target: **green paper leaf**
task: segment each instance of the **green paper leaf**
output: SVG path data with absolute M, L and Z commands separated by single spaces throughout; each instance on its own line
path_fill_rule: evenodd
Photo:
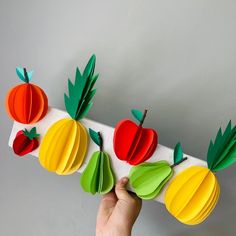
M 180 141 L 179 143 L 176 144 L 174 151 L 174 164 L 177 164 L 182 161 L 183 157 L 183 152 Z
M 143 163 L 139 165 L 132 167 L 129 174 L 130 182 L 131 186 L 133 187 L 136 194 L 141 198 L 147 200 L 152 199 L 158 196 L 162 189 L 173 174 L 173 171 L 168 162 L 164 161 L 157 161 L 159 162 L 149 163 Z
M 89 128 L 89 134 L 92 140 L 100 147 L 102 144 L 102 142 L 99 136 L 98 132 L 94 131 L 93 129 Z
M 236 156 L 236 127 L 235 125 L 232 129 L 231 125 L 231 121 L 230 121 L 227 126 L 224 132 L 222 134 L 222 130 L 221 127 L 218 131 L 214 143 L 211 139 L 210 141 L 208 149 L 207 158 L 208 168 L 212 170 L 213 171 L 218 171 L 225 168 L 234 163 L 234 159 Z
M 105 152 L 102 152 L 98 151 L 94 153 L 89 161 L 89 162 L 81 176 L 80 182 L 82 187 L 84 191 L 89 192 L 93 194 L 97 193 L 96 192 L 100 194 L 104 194 L 108 192 L 113 188 L 115 181 L 114 175 L 110 165 L 109 155 Z
M 132 109 L 131 111 L 132 115 L 136 118 L 134 119 L 137 119 L 140 123 L 143 117 L 143 113 L 139 110 L 135 109 Z
M 86 66 L 83 73 L 83 77 L 87 78 L 91 76 L 94 72 L 95 67 L 96 57 L 95 55 L 92 55 L 90 59 L 89 60 L 89 61 Z
M 27 129 L 23 130 L 24 135 L 30 139 L 30 140 L 34 140 L 32 139 L 36 138 L 40 136 L 36 131 L 36 127 L 33 127 L 29 132 Z
M 68 97 L 65 93 L 64 97 L 65 105 L 67 111 L 72 118 L 76 120 L 79 120 L 85 117 L 90 109 L 92 105 L 92 100 L 96 92 L 96 90 L 92 90 L 94 85 L 98 79 L 98 75 L 93 75 L 95 67 L 95 56 L 93 55 L 90 59 L 84 70 L 83 74 L 82 76 L 78 67 L 76 70 L 75 81 L 74 85 L 69 78 L 68 80 Z
M 33 71 L 27 72 L 28 77 L 28 81 L 25 77 L 24 70 L 25 69 L 18 67 L 16 68 L 16 72 L 18 76 L 23 82 L 27 83 L 32 79 Z

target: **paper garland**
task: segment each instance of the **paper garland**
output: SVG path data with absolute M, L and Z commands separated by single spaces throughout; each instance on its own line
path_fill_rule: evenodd
M 128 119 L 121 120 L 116 126 L 115 128 L 113 141 L 115 154 L 119 159 L 127 162 L 132 165 L 137 165 L 147 160 L 151 157 L 155 150 L 157 146 L 158 142 L 158 137 L 157 133 L 154 129 L 144 128 L 142 126 L 147 113 L 146 109 L 143 114 L 138 110 L 132 110 L 133 116 L 139 121 L 139 125 L 137 125 L 132 121 Z
M 47 112 L 48 108 L 48 100 L 46 95 L 41 88 L 34 84 L 30 83 L 32 77 L 33 71 L 27 72 L 25 68 L 17 68 L 16 71 L 17 74 L 20 79 L 26 83 L 22 84 L 13 87 L 8 93 L 6 99 L 6 109 L 9 116 L 14 120 L 21 123 L 28 124 L 32 124 L 37 122 L 45 116 Z
M 13 142 L 13 152 L 19 156 L 23 156 L 31 152 L 36 149 L 39 145 L 38 139 L 39 135 L 36 131 L 36 127 L 33 127 L 29 132 L 27 129 L 18 131 L 15 138 Z
M 188 158 L 183 158 L 183 152 L 180 143 L 178 143 L 175 148 L 174 153 L 174 163 L 175 164 L 171 165 L 166 161 L 160 161 L 152 163 L 143 163 L 139 165 L 132 167 L 129 174 L 130 182 L 131 185 L 137 195 L 141 198 L 145 200 L 148 200 L 156 198 L 170 178 L 172 177 L 174 172 L 173 167 L 180 164 L 181 163 L 187 159 Z
M 168 211 L 182 223 L 192 225 L 198 224 L 204 221 L 212 211 L 217 203 L 220 193 L 220 187 L 214 172 L 224 169 L 236 162 L 236 126 L 231 127 L 231 120 L 223 133 L 220 127 L 214 142 L 210 140 L 207 156 L 208 168 L 200 166 L 192 166 L 179 173 L 170 183 L 165 193 L 165 204 Z M 77 67 L 74 84 L 68 79 L 68 87 L 69 95 L 64 94 L 65 106 L 67 111 L 71 118 L 65 118 L 58 121 L 51 126 L 44 137 L 40 146 L 39 157 L 40 164 L 46 169 L 61 175 L 73 174 L 82 164 L 87 151 L 88 141 L 88 135 L 86 129 L 79 120 L 86 116 L 92 105 L 92 101 L 96 91 L 93 87 L 99 76 L 94 74 L 95 66 L 95 55 L 93 55 L 87 64 L 82 75 Z M 155 130 L 142 127 L 147 111 L 131 110 L 132 114 L 139 123 L 138 125 L 128 119 L 121 120 L 115 128 L 113 140 L 114 150 L 118 158 L 135 166 L 130 169 L 130 183 L 137 195 L 143 199 L 152 199 L 156 197 L 173 175 L 173 167 L 184 161 L 181 145 L 177 144 L 174 151 L 174 164 L 172 165 L 165 161 L 159 161 L 152 163 L 142 163 L 151 157 L 158 144 L 158 136 Z M 6 109 L 10 117 L 16 121 L 25 124 L 31 124 L 37 122 L 46 115 L 48 108 L 48 98 L 42 89 L 36 85 L 30 83 L 34 71 L 27 72 L 25 68 L 16 68 L 17 76 L 25 83 L 16 86 L 9 91 L 6 98 Z M 81 176 L 81 185 L 85 192 L 105 194 L 113 188 L 115 181 L 108 153 L 103 150 L 102 139 L 99 133 L 90 129 L 90 135 L 93 141 L 100 147 L 100 151 L 94 152 Z M 13 142 L 13 150 L 17 155 L 22 156 L 36 149 L 39 144 L 35 126 L 30 130 L 19 130 Z
M 87 151 L 88 141 L 88 135 L 86 129 L 80 121 L 88 112 L 92 105 L 92 101 L 96 91 L 93 87 L 98 78 L 98 75 L 94 75 L 96 55 L 93 55 L 87 64 L 82 75 L 77 67 L 74 85 L 69 79 L 68 83 L 69 96 L 64 95 L 66 109 L 71 118 L 62 119 L 53 124 L 48 130 L 41 143 L 39 154 L 39 161 L 42 166 L 49 171 L 54 172 L 60 175 L 66 175 L 74 173 L 82 164 Z
M 104 194 L 110 192 L 114 185 L 115 181 L 115 180 L 112 169 L 110 163 L 110 159 L 108 153 L 106 153 L 103 149 L 103 141 L 100 132 L 96 132 L 91 129 L 89 129 L 90 136 L 95 143 L 100 147 L 100 151 L 97 151 L 93 153 L 85 169 L 81 175 L 81 179 L 80 180 L 81 186 L 85 192 L 89 192 L 93 194 L 97 193 L 102 194 Z
M 236 162 L 236 126 L 231 127 L 231 120 L 227 126 L 223 134 L 221 128 L 219 130 L 216 136 L 214 144 L 211 139 L 209 146 L 207 157 L 208 168 L 196 166 L 189 167 L 175 177 L 167 188 L 165 196 L 165 204 L 168 211 L 181 222 L 186 224 L 193 225 L 203 222 L 209 215 L 217 204 L 220 192 L 220 187 L 216 177 L 212 171 L 216 172 L 229 166 Z

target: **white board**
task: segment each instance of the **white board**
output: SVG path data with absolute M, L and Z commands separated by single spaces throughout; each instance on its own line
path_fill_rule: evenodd
M 86 128 L 91 128 L 97 131 L 101 131 L 103 136 L 104 144 L 104 150 L 110 154 L 111 161 L 113 169 L 117 179 L 118 179 L 124 176 L 128 176 L 131 166 L 127 163 L 118 159 L 115 154 L 113 148 L 113 136 L 114 128 L 88 119 L 84 119 L 80 122 L 83 123 Z M 9 146 L 12 147 L 12 144 L 17 132 L 20 130 L 27 128 L 36 127 L 37 131 L 40 135 L 40 141 L 46 133 L 49 127 L 55 122 L 62 118 L 69 117 L 66 112 L 58 109 L 53 108 L 49 108 L 47 115 L 41 120 L 37 123 L 32 125 L 27 125 L 16 122 L 14 122 L 12 130 L 10 135 L 9 142 Z M 173 162 L 173 149 L 164 146 L 159 144 L 156 150 L 153 155 L 147 162 L 154 162 L 160 160 L 165 160 L 172 164 Z M 184 155 L 188 157 L 188 159 L 179 165 L 174 168 L 175 175 L 190 166 L 196 165 L 203 166 L 207 166 L 206 162 L 186 154 Z M 80 173 L 84 170 L 93 152 L 98 150 L 98 146 L 91 141 L 90 142 L 86 157 L 82 166 L 77 172 Z M 162 192 L 155 200 L 163 203 L 165 190 L 168 185 L 168 182 Z M 31 155 L 38 157 L 39 148 L 38 148 L 32 152 L 31 151 Z M 128 189 L 132 190 L 129 186 Z

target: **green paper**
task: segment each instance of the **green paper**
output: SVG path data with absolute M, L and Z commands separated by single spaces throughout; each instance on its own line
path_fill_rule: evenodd
M 174 150 L 174 163 L 175 165 L 181 162 L 183 158 L 183 151 L 180 143 L 177 143 Z
M 139 110 L 135 109 L 132 109 L 131 112 L 134 117 L 135 117 L 140 123 L 143 117 L 143 113 Z
M 106 152 L 96 151 L 98 152 L 94 152 L 88 164 L 83 172 L 81 176 L 80 182 L 82 187 L 85 192 L 89 192 L 93 194 L 97 193 L 102 194 L 104 194 L 108 192 L 113 188 L 115 181 L 115 180 L 112 169 L 111 168 L 109 156 Z
M 89 129 L 89 134 L 92 140 L 100 147 L 102 145 L 102 141 L 98 133 L 90 128 Z
M 86 66 L 82 75 L 81 74 L 79 68 L 76 69 L 76 70 L 75 80 L 74 85 L 69 78 L 68 80 L 68 91 L 69 95 L 64 94 L 64 100 L 66 109 L 68 113 L 73 119 L 78 120 L 79 120 L 85 117 L 90 109 L 92 105 L 92 101 L 97 89 L 92 89 L 98 78 L 98 75 L 94 75 L 95 64 L 96 58 L 94 54 L 90 59 Z
M 219 129 L 214 142 L 211 139 L 208 149 L 207 158 L 208 168 L 215 172 L 223 169 L 226 168 L 231 165 L 236 161 L 236 126 L 232 127 L 231 126 L 231 121 L 230 121 L 227 126 L 224 132 L 222 134 L 222 130 L 221 128 Z
M 27 129 L 23 130 L 24 135 L 27 136 L 30 140 L 34 140 L 33 139 L 38 137 L 41 135 L 36 132 L 36 127 L 33 127 L 29 132 Z
M 18 76 L 23 82 L 28 83 L 30 82 L 28 81 L 31 81 L 33 73 L 33 71 L 27 72 L 28 80 L 26 77 L 25 79 L 24 69 L 19 67 L 17 67 L 16 70 L 16 72 Z
M 95 152 L 94 152 L 87 166 L 81 175 L 80 182 L 82 187 L 85 192 L 89 192 L 93 194 L 95 194 L 97 191 L 97 178 L 100 166 L 100 160 L 101 160 L 100 156 L 101 156 L 99 151 Z
M 130 182 L 130 183 L 134 190 L 137 195 L 141 198 L 147 200 L 153 199 L 158 196 L 162 189 L 173 174 L 173 171 L 168 162 L 164 161 L 157 161 L 159 162 L 149 163 L 143 163 L 139 165 L 132 167 L 129 174 Z

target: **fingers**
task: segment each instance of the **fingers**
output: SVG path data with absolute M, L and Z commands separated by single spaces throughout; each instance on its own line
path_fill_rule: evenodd
M 97 217 L 97 225 L 98 225 L 102 226 L 106 224 L 112 212 L 114 207 L 115 207 L 117 200 L 117 198 L 114 192 L 110 192 L 104 195 L 103 195 L 100 203 L 98 212 Z
M 131 198 L 132 198 L 128 192 L 127 193 L 126 186 L 129 180 L 127 177 L 124 177 L 120 179 L 117 183 L 115 187 L 115 191 L 116 195 L 119 200 L 126 200 L 126 201 L 130 199 Z

